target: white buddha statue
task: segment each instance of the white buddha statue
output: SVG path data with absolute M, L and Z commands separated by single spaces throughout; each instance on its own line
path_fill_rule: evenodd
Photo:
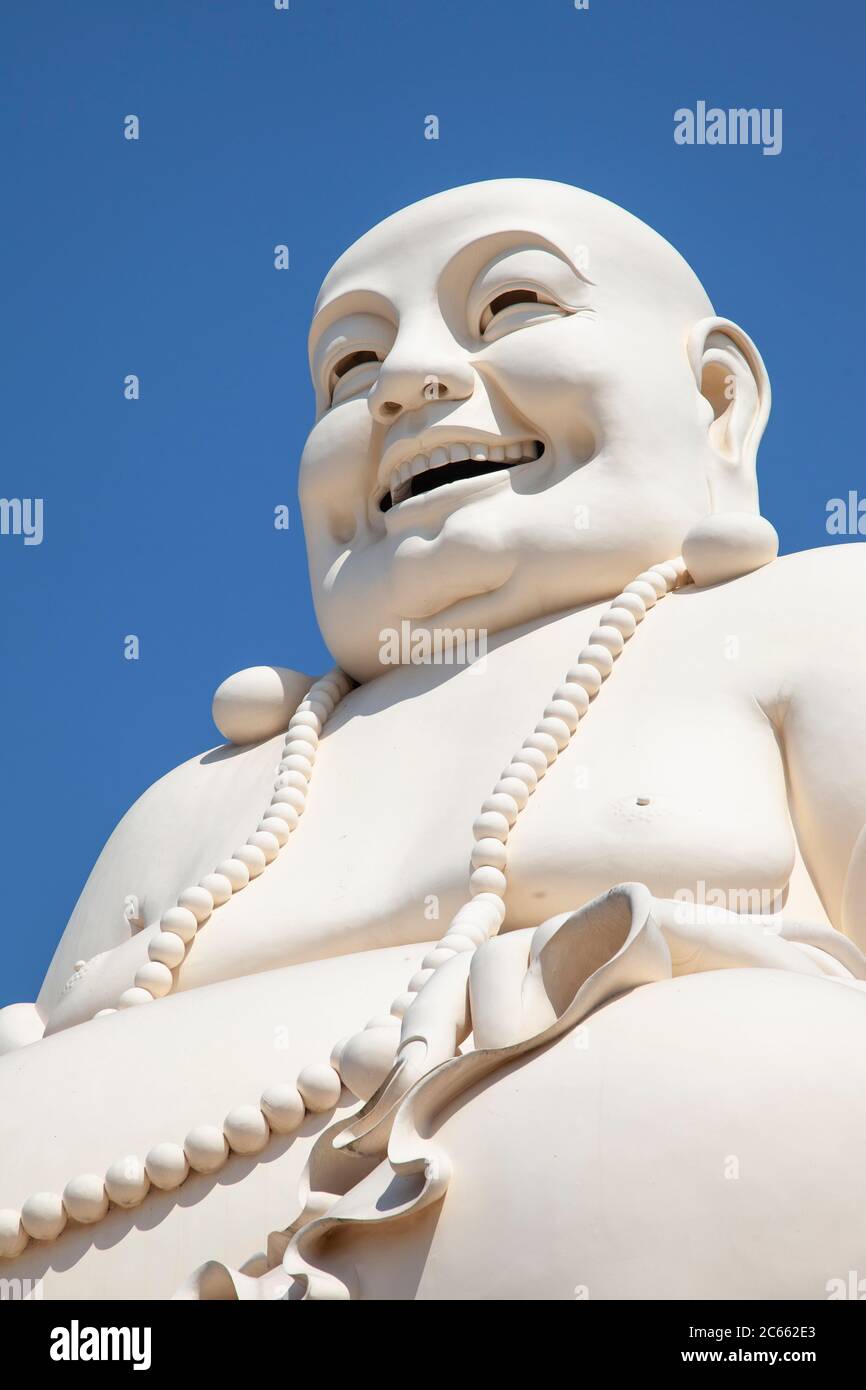
M 317 414 L 301 460 L 300 488 L 316 611 L 336 668 L 318 682 L 287 669 L 257 668 L 230 678 L 215 697 L 215 718 L 230 744 L 191 760 L 151 787 L 121 821 L 92 871 L 37 1000 L 0 1013 L 0 1098 L 6 1142 L 0 1164 L 0 1274 L 40 1280 L 46 1297 L 533 1298 L 823 1297 L 862 1260 L 866 981 L 866 549 L 855 544 L 777 558 L 777 536 L 759 513 L 754 463 L 771 401 L 765 365 L 744 330 L 717 316 L 695 275 L 668 243 L 626 212 L 589 193 L 552 183 L 506 179 L 441 193 L 388 218 L 348 250 L 324 280 L 309 338 Z

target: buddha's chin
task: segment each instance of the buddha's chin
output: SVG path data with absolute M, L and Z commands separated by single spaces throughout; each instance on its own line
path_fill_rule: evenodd
M 507 585 L 515 569 L 515 560 L 506 553 L 484 555 L 476 553 L 472 555 L 440 553 L 434 556 L 421 554 L 400 556 L 394 568 L 392 593 L 394 609 L 406 620 L 430 625 L 450 621 L 456 613 L 484 605 L 484 601 Z M 442 547 L 446 553 L 451 547 Z

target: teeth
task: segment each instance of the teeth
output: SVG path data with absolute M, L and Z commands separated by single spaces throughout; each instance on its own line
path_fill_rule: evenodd
M 539 457 L 540 447 L 533 439 L 505 445 L 489 445 L 479 442 L 473 442 L 468 445 L 460 443 L 437 447 L 428 455 L 420 453 L 394 470 L 390 482 L 390 494 L 393 506 L 411 495 L 411 480 L 429 469 L 441 468 L 450 463 L 460 463 L 470 459 L 479 463 L 515 463 L 534 460 Z

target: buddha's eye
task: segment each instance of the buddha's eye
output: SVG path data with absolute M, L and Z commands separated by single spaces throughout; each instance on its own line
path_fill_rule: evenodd
M 337 404 L 368 389 L 374 384 L 380 365 L 380 358 L 374 350 L 360 349 L 352 352 L 339 359 L 330 370 L 329 391 L 331 404 Z
M 493 298 L 482 312 L 479 325 L 481 334 L 486 337 L 493 338 L 503 331 L 545 318 L 552 312 L 558 316 L 564 312 L 553 298 L 534 288 L 522 287 L 501 292 Z

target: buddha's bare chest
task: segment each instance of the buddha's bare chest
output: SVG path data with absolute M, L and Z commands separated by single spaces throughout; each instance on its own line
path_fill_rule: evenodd
M 714 886 L 759 889 L 783 886 L 794 862 L 783 771 L 773 731 L 753 702 L 730 689 L 640 658 L 640 635 L 617 664 L 566 750 L 550 768 L 512 830 L 507 848 L 509 922 L 526 926 L 580 903 L 620 881 L 640 880 L 662 896 Z M 473 823 L 481 804 L 535 723 L 569 662 L 538 644 L 533 663 L 490 659 L 486 674 L 453 676 L 431 691 L 407 691 L 403 700 L 361 707 L 323 739 L 303 823 L 267 876 L 267 919 L 290 937 L 321 931 L 333 940 L 381 930 L 384 939 L 427 940 L 466 897 Z M 251 914 L 262 893 L 244 895 Z

